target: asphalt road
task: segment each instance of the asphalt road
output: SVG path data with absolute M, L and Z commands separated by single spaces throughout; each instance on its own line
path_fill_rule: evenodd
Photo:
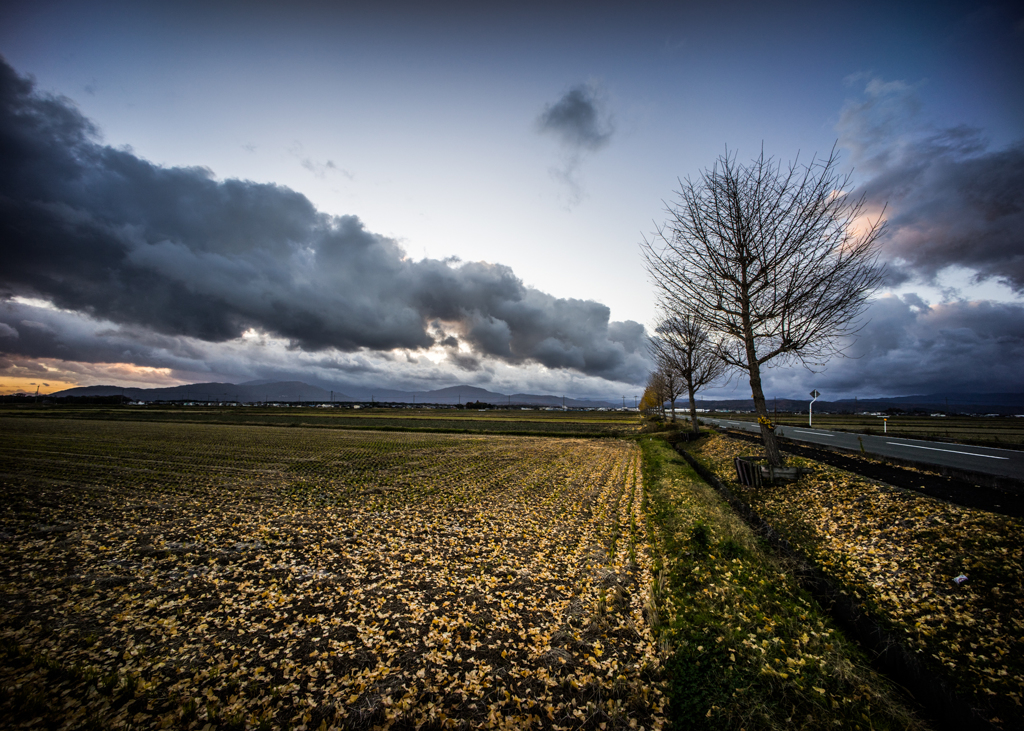
M 860 450 L 862 445 L 865 452 L 876 455 L 903 459 L 1017 479 L 1024 479 L 1024 451 L 1012 450 L 909 439 L 886 435 L 876 436 L 791 426 L 776 427 L 777 435 L 792 440 L 853 450 Z M 706 423 L 760 434 L 759 425 L 755 422 L 712 418 L 700 418 Z

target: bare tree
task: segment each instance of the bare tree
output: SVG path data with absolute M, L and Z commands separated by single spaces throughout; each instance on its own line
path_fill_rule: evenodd
M 761 366 L 798 362 L 811 369 L 841 351 L 842 339 L 858 331 L 856 319 L 883 278 L 875 246 L 884 228 L 881 212 L 876 219 L 867 218 L 863 198 L 855 200 L 846 193 L 851 178 L 837 173 L 838 156 L 834 148 L 830 155 L 799 168 L 795 162 L 784 168 L 762 152 L 749 166 L 740 165 L 727 152 L 696 181 L 680 181 L 677 203 L 668 207 L 669 220 L 642 244 L 649 274 L 659 290 L 662 308 L 678 315 L 690 315 L 715 341 L 726 364 L 747 374 L 769 463 L 781 466 L 782 460 L 762 389 Z
M 648 347 L 657 367 L 656 375 L 660 380 L 661 390 L 663 399 L 670 401 L 671 415 L 671 421 L 676 422 L 675 401 L 682 395 L 685 384 L 675 352 L 661 340 L 657 338 L 653 338 L 648 341 Z
M 704 387 L 722 378 L 728 369 L 716 344 L 712 342 L 707 333 L 692 314 L 666 316 L 656 329 L 656 336 L 652 340 L 652 348 L 663 354 L 658 360 L 670 361 L 674 369 L 679 375 L 688 397 L 692 429 L 695 434 L 699 432 L 696 409 L 695 394 Z

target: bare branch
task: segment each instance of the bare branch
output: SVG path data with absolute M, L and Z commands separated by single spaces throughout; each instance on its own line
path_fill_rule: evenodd
M 691 321 L 715 343 L 720 360 L 748 375 L 757 411 L 769 424 L 760 377 L 760 366 L 797 362 L 809 368 L 820 367 L 830 356 L 841 354 L 843 340 L 859 330 L 857 319 L 884 276 L 877 260 L 877 243 L 885 228 L 882 216 L 866 222 L 864 198 L 855 199 L 846 192 L 851 179 L 837 172 L 838 154 L 834 147 L 829 155 L 802 167 L 795 162 L 785 167 L 763 153 L 748 165 L 739 165 L 728 151 L 696 180 L 681 181 L 676 203 L 667 207 L 668 220 L 641 244 L 647 267 L 668 320 Z M 762 427 L 770 460 L 781 463 L 772 430 Z

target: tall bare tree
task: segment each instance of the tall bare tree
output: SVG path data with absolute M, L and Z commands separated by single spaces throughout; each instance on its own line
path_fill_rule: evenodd
M 655 336 L 652 340 L 652 349 L 659 353 L 655 362 L 667 361 L 679 375 L 688 398 L 692 432 L 699 433 L 699 427 L 697 419 L 695 395 L 704 387 L 722 378 L 728 367 L 717 346 L 692 314 L 666 316 L 657 327 Z
M 642 244 L 648 270 L 666 311 L 691 316 L 719 346 L 724 362 L 747 375 L 768 459 L 774 466 L 783 464 L 762 387 L 761 367 L 796 361 L 812 369 L 840 351 L 843 338 L 857 332 L 856 320 L 883 277 L 878 265 L 876 244 L 884 228 L 882 214 L 873 219 L 866 215 L 863 198 L 855 199 L 846 193 L 851 179 L 837 172 L 838 158 L 835 148 L 829 156 L 801 167 L 794 163 L 784 167 L 763 153 L 748 165 L 740 165 L 727 152 L 695 180 L 680 181 L 677 201 L 668 207 L 669 220 Z

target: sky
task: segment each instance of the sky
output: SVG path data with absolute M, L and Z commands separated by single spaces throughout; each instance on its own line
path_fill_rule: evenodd
M 682 179 L 695 179 L 727 151 L 742 162 L 760 154 L 805 163 L 837 147 L 852 190 L 888 220 L 880 251 L 888 269 L 845 353 L 812 372 L 795 365 L 765 372 L 767 396 L 800 396 L 816 387 L 826 399 L 957 391 L 1020 391 L 1024 338 L 1024 14 L 1012 3 L 620 3 L 38 2 L 3 4 L 0 24 L 0 392 L 105 384 L 146 387 L 205 381 L 299 380 L 337 390 L 371 386 L 423 391 L 464 383 L 496 391 L 613 398 L 640 393 L 651 367 L 645 339 L 657 324 L 657 300 L 639 246 L 664 220 Z M 736 378 L 706 395 L 748 397 L 750 387 Z

